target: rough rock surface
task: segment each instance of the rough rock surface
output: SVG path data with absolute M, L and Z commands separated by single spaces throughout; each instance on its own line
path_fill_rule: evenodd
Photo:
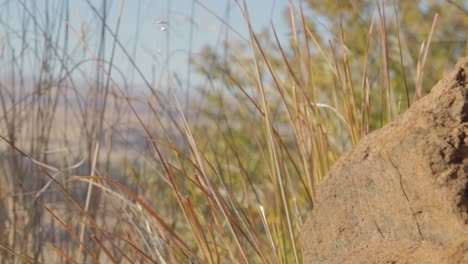
M 363 138 L 353 151 L 340 158 L 324 181 L 319 186 L 316 198 L 316 205 L 302 228 L 301 241 L 305 263 L 468 263 L 468 57 L 460 60 L 453 71 L 433 88 L 429 94 L 418 101 L 404 114 L 397 120 Z

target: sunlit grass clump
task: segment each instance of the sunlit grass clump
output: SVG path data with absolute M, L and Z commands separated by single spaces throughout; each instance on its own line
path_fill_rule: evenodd
M 2 116 L 0 123 L 2 169 L 0 173 L 0 262 L 5 263 L 94 263 L 301 263 L 300 229 L 307 214 L 314 206 L 317 187 L 341 154 L 352 149 L 363 136 L 395 119 L 426 92 L 424 84 L 439 79 L 435 72 L 452 61 L 443 57 L 443 47 L 432 53 L 434 36 L 458 36 L 447 28 L 437 30 L 437 23 L 459 26 L 458 6 L 429 0 L 435 9 L 453 10 L 452 14 L 430 14 L 405 1 L 346 4 L 334 0 L 333 4 L 291 3 L 286 13 L 290 32 L 287 42 L 282 40 L 273 26 L 264 32 L 253 31 L 247 5 L 235 2 L 245 21 L 248 36 L 241 36 L 217 14 L 212 15 L 237 36 L 226 40 L 222 51 L 208 47 L 190 55 L 193 68 L 205 83 L 193 85 L 192 100 L 182 99 L 174 91 L 182 84 L 178 78 L 164 75 L 165 80 L 148 80 L 119 39 L 120 16 L 113 23 L 89 2 L 101 28 L 100 43 L 112 42 L 94 47 L 85 33 L 66 23 L 69 11 L 66 2 L 55 10 L 57 21 L 42 23 L 29 6 L 21 1 L 25 23 L 24 40 L 30 34 L 28 22 L 32 24 L 34 37 L 43 41 L 35 45 L 22 41 L 23 49 L 36 56 L 33 78 L 20 71 L 27 66 L 28 55 L 7 48 L 2 62 L 11 66 L 12 77 L 1 84 L 0 97 Z M 119 51 L 126 57 L 150 92 L 147 96 L 130 96 L 130 89 L 116 78 L 126 75 L 112 60 Z M 128 130 L 137 126 L 146 146 L 139 148 L 131 145 Z M 77 38 L 78 53 L 86 59 L 74 61 L 68 48 L 71 38 Z M 454 58 L 462 54 L 467 35 L 455 51 Z M 94 77 L 81 68 L 86 64 L 92 64 Z M 419 18 L 417 27 L 408 24 L 411 17 Z M 125 142 L 128 148 L 123 149 L 115 141 Z M 207 9 L 203 4 L 195 2 L 201 10 Z

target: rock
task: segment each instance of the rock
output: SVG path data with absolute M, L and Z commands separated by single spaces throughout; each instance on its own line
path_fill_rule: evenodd
M 301 243 L 305 263 L 468 263 L 468 57 L 460 60 L 453 71 L 433 88 L 429 94 L 418 101 L 404 114 L 397 120 L 363 138 L 353 151 L 340 158 L 318 188 L 315 207 L 308 217 L 301 230 Z

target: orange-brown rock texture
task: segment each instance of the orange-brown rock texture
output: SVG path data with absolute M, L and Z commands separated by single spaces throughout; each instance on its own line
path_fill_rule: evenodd
M 468 263 L 468 57 L 461 59 L 450 73 L 433 88 L 429 94 L 418 101 L 404 114 L 397 120 L 363 138 L 353 151 L 340 158 L 324 181 L 319 185 L 315 207 L 308 217 L 302 228 L 301 241 L 305 263 L 339 264 L 348 263 Z

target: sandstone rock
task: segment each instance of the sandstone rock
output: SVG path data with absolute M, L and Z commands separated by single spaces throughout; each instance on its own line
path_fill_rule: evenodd
M 397 120 L 363 138 L 353 151 L 340 158 L 324 181 L 319 185 L 316 200 L 316 205 L 302 228 L 301 241 L 305 263 L 468 263 L 468 57 L 460 60 L 453 71 L 433 88 L 429 94 L 417 102 Z

